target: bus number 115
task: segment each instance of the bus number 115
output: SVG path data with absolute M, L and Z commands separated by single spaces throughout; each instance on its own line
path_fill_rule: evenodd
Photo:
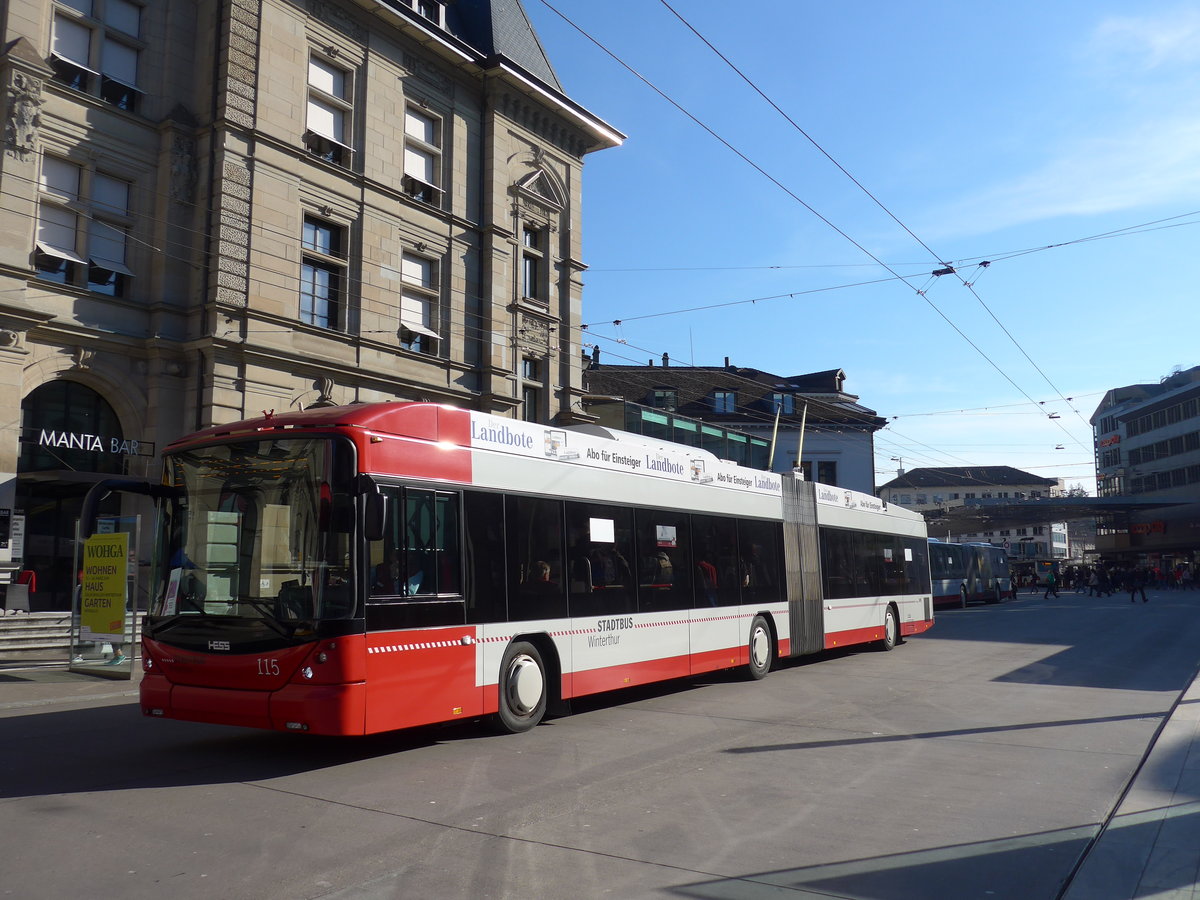
M 257 658 L 257 674 L 265 676 L 278 676 L 280 671 L 278 660 L 269 658 Z

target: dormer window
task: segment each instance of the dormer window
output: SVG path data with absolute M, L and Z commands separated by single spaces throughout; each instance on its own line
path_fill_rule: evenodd
M 714 390 L 712 397 L 713 412 L 718 413 L 726 413 L 731 414 L 736 411 L 736 393 L 732 391 L 720 390 Z
M 673 389 L 654 389 L 651 394 L 650 400 L 651 404 L 654 408 L 673 411 L 677 408 L 677 391 Z
M 419 15 L 440 27 L 444 27 L 444 11 L 445 3 L 438 0 L 402 0 L 403 4 L 414 10 Z
M 791 393 L 775 392 L 770 395 L 771 412 L 783 415 L 790 415 L 794 414 L 794 397 Z

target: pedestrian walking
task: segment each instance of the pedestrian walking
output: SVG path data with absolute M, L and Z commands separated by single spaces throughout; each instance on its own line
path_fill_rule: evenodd
M 1140 593 L 1143 604 L 1149 601 L 1145 591 L 1146 575 L 1140 568 L 1133 567 L 1127 570 L 1124 574 L 1124 588 L 1128 591 L 1131 603 L 1136 602 L 1135 598 L 1136 594 Z
M 1046 590 L 1043 598 L 1047 600 L 1052 592 L 1057 599 L 1059 596 L 1057 585 L 1057 577 L 1055 572 L 1052 567 L 1047 573 Z

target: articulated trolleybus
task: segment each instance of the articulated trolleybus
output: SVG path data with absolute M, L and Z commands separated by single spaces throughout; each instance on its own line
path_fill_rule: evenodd
M 589 426 L 553 428 L 430 403 L 378 403 L 286 413 L 200 431 L 166 448 L 157 532 L 151 606 L 144 623 L 141 704 L 145 715 L 333 735 L 357 735 L 486 715 L 511 732 L 525 731 L 573 697 L 721 669 L 744 667 L 752 678 L 764 677 L 776 659 L 871 641 L 888 650 L 903 637 L 928 630 L 933 620 L 925 525 L 920 517 L 870 496 L 736 466 L 701 450 Z

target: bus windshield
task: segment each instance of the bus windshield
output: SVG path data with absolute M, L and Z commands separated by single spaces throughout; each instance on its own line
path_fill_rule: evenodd
M 354 517 L 350 477 L 335 478 L 330 471 L 344 468 L 331 460 L 352 453 L 350 446 L 325 438 L 294 438 L 243 441 L 173 453 L 164 459 L 166 481 L 178 490 L 178 495 L 166 503 L 159 517 L 151 611 L 152 616 L 213 616 L 266 620 L 266 624 L 307 622 L 321 618 L 344 618 L 353 614 L 351 540 Z

